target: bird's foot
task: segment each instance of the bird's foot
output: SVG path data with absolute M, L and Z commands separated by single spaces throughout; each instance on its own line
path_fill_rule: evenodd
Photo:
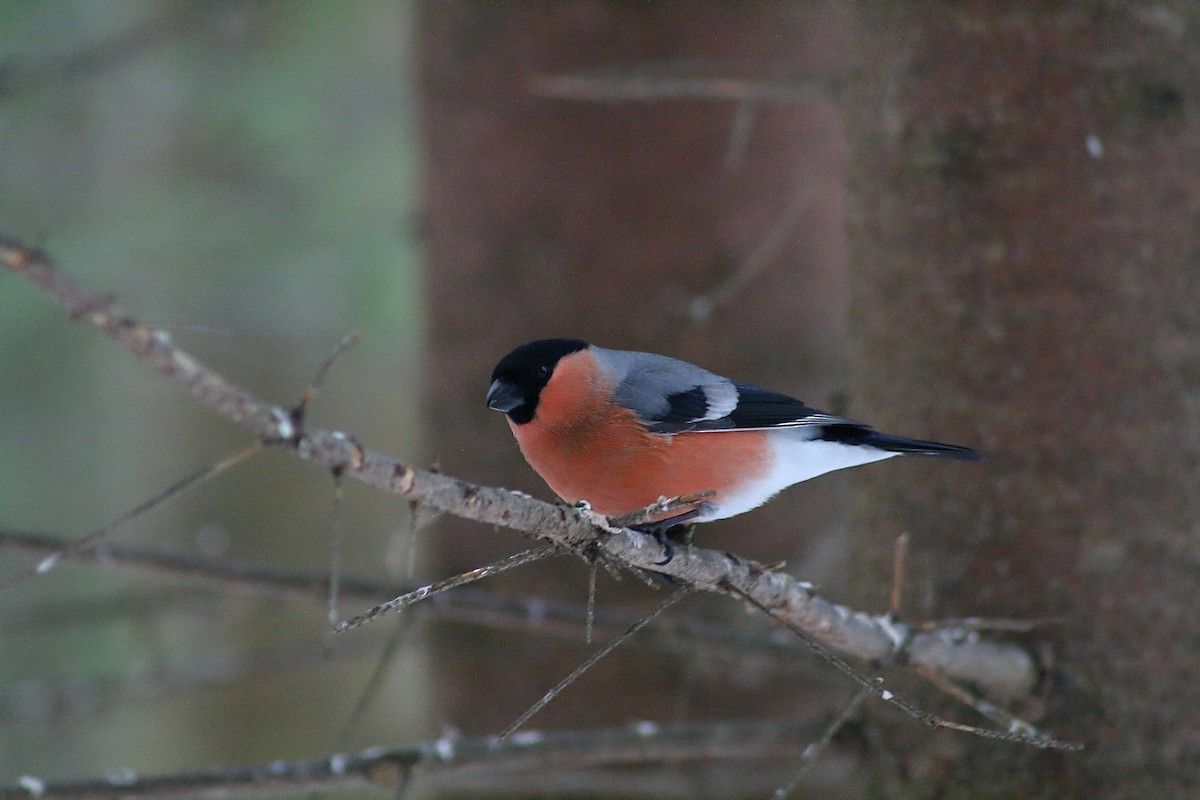
M 644 523 L 630 526 L 633 530 L 652 535 L 663 549 L 663 560 L 654 563 L 659 566 L 667 565 L 674 558 L 674 544 L 690 545 L 696 524 L 688 523 L 700 514 L 700 509 L 693 509 L 682 514 L 649 523 Z

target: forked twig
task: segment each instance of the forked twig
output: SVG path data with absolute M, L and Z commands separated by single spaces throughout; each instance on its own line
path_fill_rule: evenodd
M 971 708 L 984 717 L 1012 732 L 1032 737 L 1043 736 L 1036 727 L 984 698 L 980 697 L 931 670 L 919 668 L 918 672 L 940 690 Z M 1066 749 L 1080 749 L 1080 746 Z
M 1082 744 L 1049 737 L 1031 726 L 1032 734 L 1013 731 L 1002 731 L 954 722 L 922 709 L 882 687 L 883 677 L 867 678 L 856 671 L 849 664 L 789 620 L 785 619 L 753 598 L 734 587 L 729 587 L 731 591 L 771 618 L 783 625 L 802 641 L 821 658 L 847 676 L 865 690 L 876 695 L 914 719 L 932 728 L 946 728 L 972 734 L 979 737 L 1029 745 L 1043 749 L 1078 750 L 1083 748 Z

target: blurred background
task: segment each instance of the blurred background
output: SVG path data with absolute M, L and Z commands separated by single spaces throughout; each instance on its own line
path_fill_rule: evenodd
M 41 245 L 84 283 L 170 331 L 176 342 L 238 384 L 286 405 L 293 405 L 344 336 L 358 329 L 362 342 L 340 361 L 310 413 L 315 423 L 352 431 L 381 450 L 427 464 L 430 438 L 421 425 L 428 312 L 419 238 L 421 223 L 411 5 L 391 3 L 16 3 L 0 7 L 3 121 L 0 136 L 0 222 L 6 234 Z M 365 741 L 405 741 L 426 734 L 424 655 L 405 649 L 387 693 L 347 741 L 336 744 L 383 641 L 370 633 L 327 654 L 321 599 L 299 605 L 160 578 L 127 577 L 72 567 L 6 593 L 0 675 L 0 761 L 6 782 L 23 773 L 84 776 L 126 767 L 144 771 L 300 757 Z M 31 287 L 9 281 L 0 295 L 4 323 L 0 501 L 6 527 L 75 539 L 183 477 L 246 446 L 246 437 L 85 327 L 71 324 Z M 282 568 L 328 571 L 333 498 L 330 477 L 268 452 L 161 506 L 126 528 L 113 541 L 186 554 L 243 559 Z M 388 549 L 409 526 L 409 509 L 382 494 L 347 485 L 345 570 L 382 575 L 385 560 L 406 577 L 408 548 Z M 30 562 L 6 551 L 6 573 Z
M 747 37 L 766 37 L 774 15 L 760 15 L 736 43 L 708 36 L 685 9 L 647 14 L 588 4 L 514 15 L 470 5 L 371 3 L 12 3 L 3 13 L 3 229 L 42 246 L 82 281 L 172 332 L 177 342 L 259 396 L 292 403 L 343 336 L 358 329 L 362 342 L 339 361 L 311 410 L 314 422 L 350 431 L 375 448 L 470 479 L 550 495 L 522 462 L 503 420 L 481 404 L 491 366 L 508 348 L 533 337 L 562 334 L 680 355 L 832 403 L 846 312 L 841 223 L 842 155 L 835 116 L 818 83 L 837 48 L 819 41 L 838 16 L 818 7 L 791 22 L 809 46 L 780 37 L 763 62 L 780 72 L 784 95 L 739 123 L 737 98 L 639 103 L 622 112 L 586 98 L 538 96 L 539 64 L 691 70 L 687 59 L 733 60 Z M 419 742 L 452 727 L 477 736 L 499 731 L 588 652 L 579 642 L 464 625 L 409 630 L 368 713 L 352 713 L 383 650 L 384 625 L 340 638 L 328 653 L 321 598 L 307 605 L 243 596 L 165 578 L 123 577 L 73 567 L 8 592 L 3 670 L 4 775 L 88 776 L 126 767 L 142 772 L 303 757 L 370 744 Z M 69 324 L 38 292 L 13 281 L 4 295 L 4 525 L 66 537 L 84 534 L 189 473 L 242 447 L 244 437 L 92 332 Z M 328 570 L 334 500 L 329 477 L 268 452 L 157 508 L 113 537 L 123 544 L 314 571 Z M 424 528 L 415 544 L 406 504 L 347 485 L 344 569 L 399 580 L 436 579 L 510 553 L 521 541 L 445 519 Z M 538 722 L 572 727 L 675 718 L 711 689 L 702 660 L 627 647 Z M 820 537 L 836 518 L 829 488 L 800 491 L 765 513 L 783 521 L 809 503 L 813 538 L 757 535 L 747 554 L 779 560 L 809 551 L 834 582 L 838 537 Z M 492 583 L 493 590 L 515 597 L 586 599 L 587 570 L 560 560 Z M 653 591 L 601 578 L 600 604 L 647 610 L 659 601 Z M 730 278 L 758 249 L 762 280 Z M 766 686 L 751 670 L 722 668 L 722 678 Z M 740 538 L 732 524 L 705 543 L 735 547 Z M 430 703 L 429 659 L 442 678 Z M 722 289 L 706 313 L 692 308 Z M 594 703 L 598 683 L 614 705 Z M 708 26 L 729 14 L 712 8 Z M 27 562 L 6 552 L 11 570 Z M 757 65 L 730 65 L 752 77 Z
M 1048 754 L 927 731 L 883 708 L 858 714 L 804 780 L 804 796 L 1186 797 L 1196 787 L 1200 750 L 1195 660 L 1200 369 L 1200 155 L 1192 90 L 1200 77 L 1199 12 L 1187 2 L 1021 9 L 1005 3 L 562 3 L 9 0 L 0 5 L 0 234 L 43 248 L 64 268 L 259 397 L 291 405 L 347 333 L 362 339 L 334 364 L 307 417 L 408 462 L 550 498 L 483 397 L 493 363 L 519 342 L 556 335 L 673 355 L 903 434 L 976 446 L 990 455 L 985 467 L 895 461 L 797 486 L 753 514 L 701 528 L 698 543 L 787 568 L 832 599 L 874 612 L 887 608 L 894 537 L 913 534 L 904 615 L 913 620 L 972 615 L 1059 620 L 1022 641 L 1038 656 L 1043 685 L 1019 711 L 1090 748 L 1084 755 Z M 576 559 L 553 559 L 485 582 L 470 608 L 420 610 L 330 640 L 324 596 L 235 591 L 204 580 L 69 565 L 0 593 L 0 782 L 262 763 L 502 730 L 593 650 L 582 638 L 589 570 Z M 0 528 L 76 539 L 250 442 L 87 327 L 71 323 L 36 289 L 9 275 L 0 284 Z M 409 586 L 480 566 L 526 546 L 518 536 L 431 514 L 348 482 L 339 506 L 331 477 L 280 453 L 265 452 L 156 507 L 106 540 L 119 546 L 324 575 L 337 557 L 346 576 Z M 583 731 L 637 721 L 830 720 L 853 687 L 809 656 L 737 639 L 770 633 L 764 621 L 728 599 L 689 597 L 670 614 L 716 625 L 717 637 L 649 636 L 624 645 L 531 721 L 530 728 Z M 416 793 L 525 796 L 759 797 L 791 776 L 802 744 L 738 762 L 680 760 L 641 770 L 586 771 L 566 763 L 516 777 L 482 774 L 416 784 Z M 617 627 L 661 602 L 661 591 L 600 573 L 597 601 Z M 968 713 L 900 673 L 894 679 L 919 703 L 952 717 Z M 29 568 L 37 557 L 4 547 L 0 580 Z M 542 618 L 496 612 L 509 603 L 542 609 Z M 343 600 L 342 617 L 376 601 Z

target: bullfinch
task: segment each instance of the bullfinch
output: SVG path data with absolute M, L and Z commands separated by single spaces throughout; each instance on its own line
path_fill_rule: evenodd
M 586 501 L 595 512 L 612 517 L 636 511 L 663 499 L 713 490 L 716 494 L 694 511 L 664 520 L 704 522 L 735 516 L 757 507 L 786 487 L 832 471 L 903 455 L 938 457 L 968 461 L 981 460 L 980 453 L 964 447 L 887 435 L 856 421 L 820 411 L 792 397 L 716 375 L 684 361 L 655 354 L 607 349 L 574 339 L 545 339 L 521 345 L 501 359 L 493 372 L 486 400 L 488 407 L 504 413 L 526 460 L 558 496 L 568 502 Z

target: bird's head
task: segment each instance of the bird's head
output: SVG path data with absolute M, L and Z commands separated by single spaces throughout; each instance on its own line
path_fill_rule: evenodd
M 486 397 L 488 408 L 505 413 L 514 424 L 521 425 L 529 423 L 534 417 L 542 390 L 550 380 L 559 361 L 564 357 L 587 348 L 589 343 L 575 339 L 544 339 L 521 345 L 502 358 L 493 371 L 491 384 Z

